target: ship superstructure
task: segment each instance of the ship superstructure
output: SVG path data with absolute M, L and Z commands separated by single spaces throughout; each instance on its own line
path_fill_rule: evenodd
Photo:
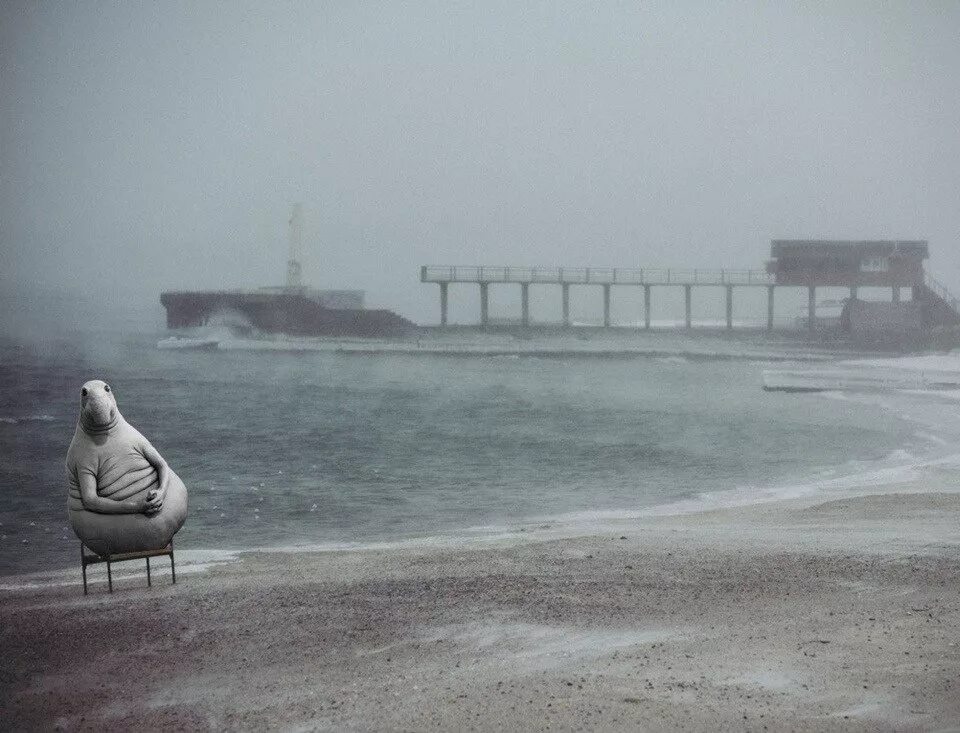
M 415 324 L 389 310 L 367 310 L 364 306 L 364 292 L 359 290 L 319 290 L 303 285 L 303 250 L 302 235 L 303 213 L 302 204 L 294 204 L 289 224 L 289 248 L 286 285 L 250 289 L 167 291 L 161 293 L 160 300 L 166 311 L 168 329 L 178 329 L 207 326 L 216 323 L 243 325 L 267 333 L 280 333 L 298 336 L 398 336 L 415 328 Z

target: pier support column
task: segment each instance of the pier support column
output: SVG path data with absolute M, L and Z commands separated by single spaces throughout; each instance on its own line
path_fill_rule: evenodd
M 522 325 L 525 327 L 529 326 L 529 283 L 521 283 L 521 294 L 522 316 Z
M 912 296 L 912 300 L 918 302 L 922 299 L 922 286 L 914 285 L 911 289 Z
M 726 285 L 726 328 L 731 331 L 733 327 L 733 285 Z
M 816 312 L 816 286 L 808 286 L 808 329 L 810 333 L 815 333 L 817 325 Z
M 651 286 L 647 285 L 644 285 L 644 326 L 648 331 L 651 327 Z
M 895 285 L 892 289 L 892 303 L 900 303 L 901 299 L 900 287 Z
M 448 282 L 440 282 L 440 297 L 441 319 L 441 326 L 446 327 L 448 323 Z
M 610 327 L 611 323 L 610 314 L 610 303 L 611 285 L 603 285 L 603 296 L 604 318 L 604 327 Z
M 768 290 L 767 297 L 768 295 L 767 310 L 767 330 L 772 331 L 774 327 L 775 286 L 768 286 Z
M 570 286 L 568 283 L 562 283 L 562 308 L 563 326 L 568 327 L 571 325 L 570 320 L 569 304 Z
M 688 330 L 692 328 L 692 285 L 684 285 L 685 295 L 685 325 Z
M 480 282 L 480 297 L 481 319 L 481 325 L 485 327 L 488 325 L 489 319 L 489 284 L 485 282 Z
M 850 299 L 855 300 L 858 298 L 858 287 L 856 286 L 851 286 L 850 289 Z

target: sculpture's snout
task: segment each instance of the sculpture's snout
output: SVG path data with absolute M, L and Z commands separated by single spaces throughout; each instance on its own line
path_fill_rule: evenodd
M 113 407 L 108 401 L 101 399 L 89 401 L 85 408 L 85 412 L 88 419 L 92 424 L 105 424 L 109 422 L 113 419 L 115 412 Z

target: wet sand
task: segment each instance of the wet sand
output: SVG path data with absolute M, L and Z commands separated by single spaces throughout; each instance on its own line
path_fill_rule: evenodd
M 0 724 L 4 729 L 553 730 L 960 730 L 960 495 L 946 492 L 796 500 L 699 514 L 608 522 L 589 537 L 550 537 L 551 528 L 488 546 L 352 551 L 303 554 L 250 552 L 236 562 L 181 576 L 175 587 L 161 562 L 149 590 L 142 575 L 123 578 L 109 596 L 97 572 L 88 598 L 77 585 L 0 591 L 1 647 Z

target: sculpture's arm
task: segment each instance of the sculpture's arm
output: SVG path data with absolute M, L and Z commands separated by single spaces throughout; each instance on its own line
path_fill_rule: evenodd
M 144 441 L 141 450 L 145 458 L 157 470 L 159 488 L 148 495 L 144 510 L 148 514 L 153 514 L 161 510 L 169 482 L 170 470 L 166 462 L 160 454 L 148 441 Z
M 144 512 L 145 501 L 141 498 L 133 498 L 122 501 L 117 501 L 98 496 L 96 478 L 94 474 L 86 470 L 78 469 L 78 479 L 83 507 L 89 511 L 105 514 L 132 514 Z

